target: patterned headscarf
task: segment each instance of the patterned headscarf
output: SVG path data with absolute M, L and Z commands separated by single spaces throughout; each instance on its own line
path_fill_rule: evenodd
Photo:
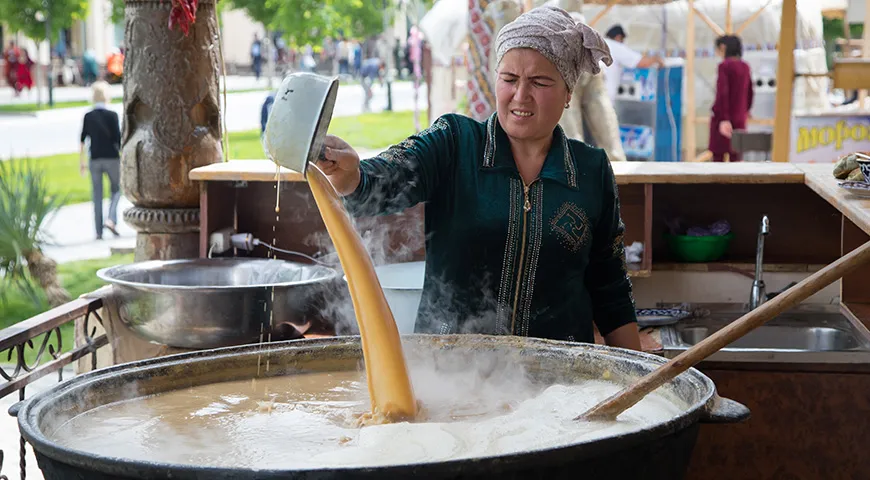
M 609 48 L 601 35 L 588 25 L 575 21 L 569 13 L 557 7 L 551 6 L 543 6 L 528 11 L 501 29 L 496 40 L 497 65 L 507 51 L 516 48 L 529 48 L 538 52 L 554 64 L 566 83 L 571 92 L 582 71 L 596 74 L 600 72 L 599 62 L 602 61 L 609 66 L 613 63 Z

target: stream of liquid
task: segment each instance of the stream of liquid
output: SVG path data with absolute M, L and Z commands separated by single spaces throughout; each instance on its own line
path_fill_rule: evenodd
M 377 277 L 371 259 L 351 221 L 346 209 L 331 183 L 317 166 L 310 164 L 307 169 L 307 179 L 324 223 L 335 246 L 346 277 L 360 333 L 372 410 L 372 421 L 396 421 L 416 418 L 417 404 L 411 385 L 397 327 Z

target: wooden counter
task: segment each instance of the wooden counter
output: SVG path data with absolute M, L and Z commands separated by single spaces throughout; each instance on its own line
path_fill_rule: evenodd
M 278 171 L 275 164 L 271 160 L 234 160 L 227 162 L 218 163 L 196 168 L 190 171 L 189 178 L 196 181 L 237 181 L 260 182 L 274 182 Z M 301 173 L 280 166 L 281 181 L 298 182 L 304 182 L 305 180 Z
M 743 163 L 737 164 L 721 163 L 618 162 L 612 164 L 619 185 L 640 184 L 798 184 L 804 183 L 804 171 L 792 164 L 758 163 Z M 236 181 L 273 182 L 276 178 L 276 165 L 268 160 L 234 160 L 229 162 L 219 163 L 197 168 L 190 172 L 190 179 L 202 181 Z M 281 181 L 305 181 L 300 173 L 281 167 Z
M 804 174 L 804 183 L 817 194 L 822 197 L 865 232 L 870 233 L 870 198 L 859 197 L 838 186 L 843 180 L 835 179 L 832 174 L 833 166 L 829 164 L 802 164 L 797 166 Z
M 800 184 L 804 182 L 804 173 L 794 165 L 781 163 L 733 163 L 625 162 L 616 162 L 611 164 L 617 179 L 619 185 L 635 184 Z
M 832 165 L 810 165 L 767 163 L 711 163 L 617 162 L 613 167 L 620 190 L 623 219 L 626 225 L 626 244 L 641 242 L 645 247 L 641 263 L 629 265 L 631 276 L 650 276 L 655 268 L 681 270 L 685 265 L 675 264 L 661 235 L 665 220 L 675 215 L 685 216 L 686 221 L 703 225 L 721 219 L 728 219 L 737 235 L 731 246 L 729 258 L 702 270 L 718 270 L 739 264 L 738 269 L 750 273 L 755 251 L 755 231 L 762 215 L 768 215 L 776 232 L 769 240 L 769 253 L 765 268 L 780 271 L 804 271 L 818 269 L 809 267 L 828 264 L 841 254 L 840 240 L 830 235 L 841 228 L 837 209 L 862 230 L 870 233 L 870 200 L 857 199 L 840 188 L 831 174 Z M 191 170 L 190 179 L 203 182 L 201 249 L 207 250 L 207 234 L 223 227 L 255 229 L 267 218 L 265 204 L 274 201 L 277 168 L 270 160 L 234 160 Z M 287 225 L 288 218 L 284 215 L 278 226 L 278 241 L 308 254 L 318 253 L 318 248 L 300 243 L 301 238 L 319 229 L 321 225 L 315 207 L 305 199 L 310 196 L 301 174 L 281 167 L 280 176 L 282 183 L 281 212 L 290 212 L 305 225 Z M 230 207 L 235 211 L 236 222 L 224 217 Z M 413 219 L 420 215 L 418 211 L 404 224 L 414 230 Z M 269 228 L 275 222 L 273 216 L 267 219 Z M 270 229 L 254 233 L 272 235 Z M 695 270 L 704 265 L 692 264 L 689 268 Z M 814 223 L 813 229 L 805 228 L 807 222 Z M 793 241 L 802 236 L 805 244 Z M 293 234 L 296 238 L 280 237 Z

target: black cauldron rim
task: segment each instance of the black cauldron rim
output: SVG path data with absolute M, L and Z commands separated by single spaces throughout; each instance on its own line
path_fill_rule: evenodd
M 73 389 L 83 388 L 91 383 L 126 372 L 149 373 L 161 367 L 256 353 L 263 345 L 251 344 L 183 353 L 111 366 L 79 375 L 14 405 L 10 410 L 18 419 L 20 433 L 36 453 L 73 466 L 128 478 L 229 479 L 255 475 L 259 479 L 282 478 L 342 478 L 360 475 L 415 475 L 417 471 L 428 471 L 437 465 L 444 470 L 464 474 L 484 471 L 490 473 L 528 467 L 530 463 L 561 464 L 589 458 L 652 441 L 690 427 L 696 423 L 738 423 L 750 417 L 749 409 L 740 403 L 718 396 L 713 381 L 693 367 L 683 374 L 691 376 L 693 381 L 707 387 L 708 394 L 669 421 L 644 429 L 552 448 L 532 449 L 516 453 L 433 462 L 364 467 L 325 467 L 321 469 L 263 469 L 218 467 L 156 462 L 101 455 L 61 446 L 49 439 L 38 426 L 41 409 L 50 408 L 53 400 Z M 402 336 L 404 342 L 415 339 L 435 338 L 448 341 L 473 337 L 496 340 L 514 337 L 530 348 L 545 347 L 552 349 L 580 349 L 612 356 L 651 362 L 657 366 L 667 362 L 662 357 L 642 352 L 601 345 L 534 338 L 460 334 L 452 335 L 411 334 Z M 359 336 L 338 336 L 322 338 L 291 340 L 269 344 L 269 351 L 274 353 L 301 348 L 325 349 L 338 346 L 359 346 Z

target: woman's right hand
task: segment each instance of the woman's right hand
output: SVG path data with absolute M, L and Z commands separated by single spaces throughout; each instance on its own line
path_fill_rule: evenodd
M 360 159 L 356 151 L 346 142 L 337 136 L 327 135 L 324 140 L 324 158 L 317 159 L 316 166 L 327 176 L 339 195 L 344 196 L 354 193 L 360 182 Z

